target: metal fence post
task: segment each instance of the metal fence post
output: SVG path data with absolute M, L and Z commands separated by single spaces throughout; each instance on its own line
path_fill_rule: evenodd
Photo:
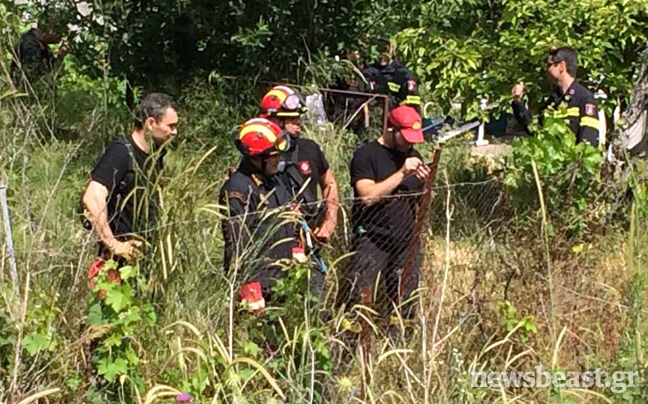
M 16 264 L 13 244 L 11 227 L 8 207 L 6 195 L 7 184 L 3 181 L 0 181 L 0 202 L 2 213 L 6 238 L 7 249 L 14 292 L 19 296 L 19 282 Z

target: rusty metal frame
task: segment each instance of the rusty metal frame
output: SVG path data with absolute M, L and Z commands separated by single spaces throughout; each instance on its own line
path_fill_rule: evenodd
M 434 151 L 433 160 L 429 165 L 431 171 L 430 175 L 425 184 L 424 189 L 424 193 L 419 202 L 419 206 L 413 231 L 413 239 L 408 249 L 405 264 L 402 270 L 401 284 L 399 288 L 399 304 L 403 303 L 404 294 L 410 279 L 417 252 L 420 234 L 433 201 L 434 197 L 433 187 L 435 182 L 439 164 L 442 150 L 441 146 L 437 146 Z
M 346 95 L 353 98 L 382 99 L 383 109 L 383 133 L 385 133 L 387 129 L 388 123 L 389 107 L 390 97 L 384 94 L 370 93 L 333 89 L 320 87 L 316 89 L 321 93 L 331 93 L 335 94 Z M 274 81 L 254 80 L 255 85 L 263 83 L 272 86 L 280 85 L 304 89 L 309 89 L 309 87 L 307 86 L 284 82 Z M 219 76 L 223 79 L 236 81 L 237 80 L 242 80 L 242 77 L 230 76 Z
M 371 93 L 360 92 L 344 90 L 333 89 L 325 88 L 318 88 L 318 91 L 325 93 L 330 93 L 337 94 L 346 95 L 351 98 L 383 99 L 383 133 L 385 133 L 387 129 L 388 122 L 389 108 L 389 103 L 390 99 L 388 95 Z

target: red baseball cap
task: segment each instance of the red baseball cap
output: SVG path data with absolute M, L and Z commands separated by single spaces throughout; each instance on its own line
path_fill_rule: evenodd
M 389 113 L 389 120 L 394 127 L 400 130 L 405 140 L 410 143 L 420 143 L 424 142 L 424 138 L 422 130 L 422 119 L 419 113 L 413 107 L 401 105 L 395 108 Z

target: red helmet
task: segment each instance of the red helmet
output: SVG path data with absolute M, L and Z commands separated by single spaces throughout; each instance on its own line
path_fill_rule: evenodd
M 290 88 L 285 86 L 275 86 L 262 98 L 260 108 L 261 106 L 260 116 L 265 117 L 275 116 L 276 117 L 298 117 L 306 111 L 303 99 L 300 95 Z
M 287 148 L 288 137 L 277 124 L 264 118 L 254 118 L 244 123 L 240 128 L 237 135 L 236 144 L 238 149 L 246 156 L 256 156 L 269 155 L 279 151 L 286 150 Z

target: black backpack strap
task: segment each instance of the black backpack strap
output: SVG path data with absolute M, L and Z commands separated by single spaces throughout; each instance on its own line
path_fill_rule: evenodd
M 297 168 L 298 164 L 298 160 L 299 146 L 297 142 L 295 142 L 294 150 L 291 153 L 290 160 L 286 168 L 286 172 L 288 175 L 290 182 L 290 187 L 294 193 L 298 192 L 303 184 L 304 180 L 303 176 L 298 172 Z
M 129 155 L 129 161 L 130 165 L 128 170 L 122 181 L 118 185 L 116 192 L 119 196 L 124 196 L 129 186 L 128 182 L 132 182 L 134 187 L 136 172 L 135 156 L 132 143 L 129 136 L 119 138 L 117 142 L 125 146 Z

